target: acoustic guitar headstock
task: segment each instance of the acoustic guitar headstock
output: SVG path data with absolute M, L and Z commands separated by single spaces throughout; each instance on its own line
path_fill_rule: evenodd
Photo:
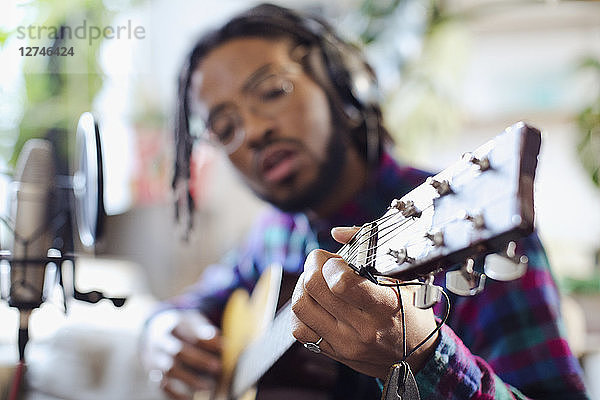
M 486 265 L 486 274 L 495 279 L 504 280 L 513 279 L 523 274 L 526 267 L 526 259 L 515 254 L 514 241 L 532 232 L 534 221 L 533 186 L 542 134 L 536 129 L 521 122 L 507 128 L 504 132 L 475 150 L 465 155 L 453 165 L 434 176 L 401 198 L 392 201 L 386 213 L 380 218 L 362 226 L 350 242 L 338 252 L 358 272 L 372 280 L 391 278 L 406 280 L 425 278 L 463 263 L 463 269 L 448 272 L 447 285 L 450 290 L 462 295 L 474 294 L 481 290 L 485 276 L 473 271 L 473 259 L 504 250 L 504 256 Z

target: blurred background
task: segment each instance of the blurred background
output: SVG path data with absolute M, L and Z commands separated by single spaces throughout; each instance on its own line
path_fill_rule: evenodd
M 213 1 L 155 0 L 1 0 L 0 13 L 0 216 L 9 214 L 9 185 L 22 144 L 31 137 L 52 137 L 68 170 L 79 114 L 90 110 L 98 118 L 104 159 L 105 209 L 104 233 L 93 252 L 81 248 L 78 278 L 81 286 L 130 297 L 122 310 L 101 302 L 95 305 L 73 304 L 67 317 L 51 299 L 32 315 L 32 341 L 29 351 L 32 399 L 161 399 L 156 386 L 149 383 L 137 364 L 135 348 L 139 331 L 155 302 L 178 293 L 194 281 L 205 265 L 216 260 L 243 236 L 262 204 L 245 191 L 224 158 L 210 146 L 196 146 L 193 159 L 194 229 L 187 243 L 181 240 L 185 228 L 175 225 L 171 182 L 173 151 L 172 128 L 178 69 L 195 39 L 206 29 L 217 25 L 237 11 L 259 2 L 246 0 Z M 584 366 L 591 391 L 600 400 L 600 84 L 600 1 L 430 0 L 281 0 L 274 3 L 317 12 L 327 17 L 346 38 L 364 49 L 380 80 L 386 121 L 402 158 L 425 169 L 440 170 L 521 119 L 544 131 L 536 183 L 536 223 L 565 299 L 565 313 L 570 341 Z M 17 312 L 0 302 L 0 365 L 9 366 L 16 360 Z M 61 27 L 82 27 L 123 27 L 122 37 L 86 38 L 58 39 Z M 61 46 L 73 49 L 73 56 L 23 56 L 21 46 Z M 67 372 L 81 378 L 72 381 Z

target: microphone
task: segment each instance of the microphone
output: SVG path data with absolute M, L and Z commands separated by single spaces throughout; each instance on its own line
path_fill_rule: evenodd
M 13 257 L 10 273 L 10 288 L 8 300 L 9 305 L 20 310 L 31 310 L 40 306 L 43 300 L 45 273 L 48 255 L 48 251 L 52 246 L 54 235 L 50 230 L 51 220 L 51 206 L 53 198 L 55 170 L 52 146 L 48 141 L 41 139 L 31 139 L 26 142 L 18 158 L 15 177 L 13 197 L 14 215 L 14 236 L 12 253 Z
M 47 265 L 49 261 L 48 257 L 54 238 L 54 232 L 51 232 L 51 206 L 53 198 L 55 170 L 52 145 L 47 140 L 39 139 L 31 139 L 26 142 L 18 158 L 15 177 L 13 197 L 14 217 L 14 235 L 10 273 L 10 287 L 8 299 L 8 304 L 18 309 L 20 314 L 18 340 L 20 361 L 24 360 L 25 347 L 29 339 L 28 326 L 29 318 L 32 310 L 40 306 L 44 300 L 44 285 Z

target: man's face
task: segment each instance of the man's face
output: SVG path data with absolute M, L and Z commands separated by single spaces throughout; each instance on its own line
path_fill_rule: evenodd
M 229 144 L 231 152 L 229 158 L 249 186 L 257 195 L 284 210 L 295 211 L 316 206 L 337 179 L 344 163 L 346 146 L 341 134 L 333 129 L 330 107 L 325 91 L 305 73 L 299 64 L 291 59 L 289 42 L 254 38 L 241 38 L 229 41 L 210 51 L 193 74 L 191 92 L 193 107 L 203 120 L 207 121 L 213 136 L 218 137 Z

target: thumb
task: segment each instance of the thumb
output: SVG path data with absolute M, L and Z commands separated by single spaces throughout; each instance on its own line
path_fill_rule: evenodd
M 331 231 L 332 237 L 337 241 L 341 243 L 345 243 L 349 242 L 354 235 L 361 227 L 334 227 Z

